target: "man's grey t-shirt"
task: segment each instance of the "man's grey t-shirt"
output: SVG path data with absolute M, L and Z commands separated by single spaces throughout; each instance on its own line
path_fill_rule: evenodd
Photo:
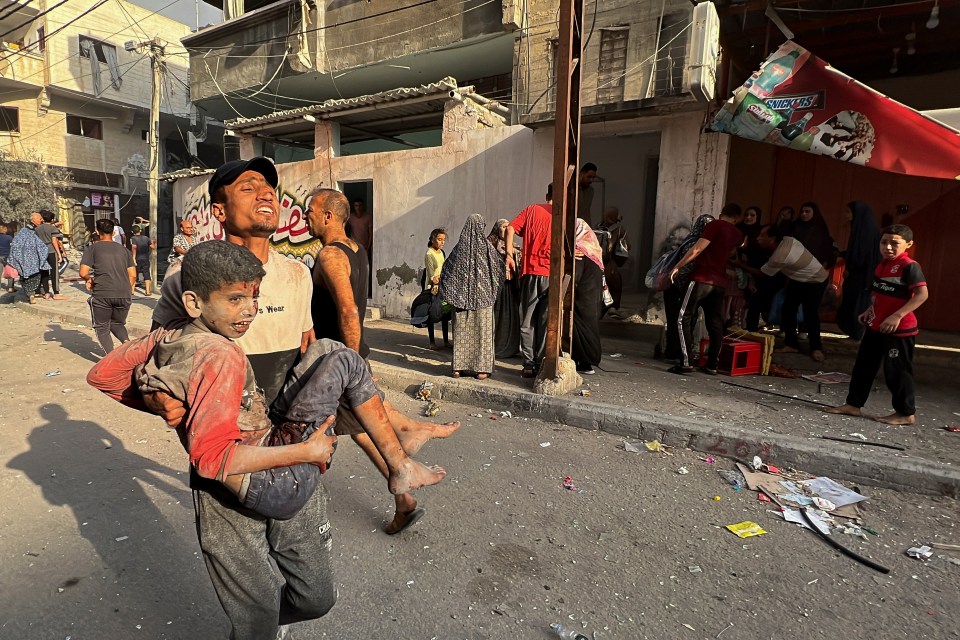
M 54 225 L 50 223 L 43 223 L 36 227 L 35 230 L 36 235 L 46 244 L 49 254 L 55 253 L 55 249 L 53 246 L 53 237 L 62 237 L 62 232 Z
M 149 262 L 151 252 L 150 243 L 150 238 L 141 234 L 130 237 L 129 241 L 132 246 L 136 245 L 136 262 L 140 263 Z
M 130 299 L 132 294 L 128 268 L 135 267 L 131 252 L 124 247 L 111 241 L 100 240 L 93 243 L 85 249 L 80 264 L 90 267 L 93 271 L 93 296 L 100 298 L 123 298 Z

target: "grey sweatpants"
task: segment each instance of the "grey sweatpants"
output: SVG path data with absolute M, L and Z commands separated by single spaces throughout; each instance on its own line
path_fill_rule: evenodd
M 547 294 L 549 286 L 549 276 L 528 275 L 521 276 L 519 281 L 520 297 L 520 346 L 525 368 L 536 366 L 542 358 L 545 345 L 539 333 L 536 329 L 537 324 L 543 320 L 536 312 L 538 300 Z
M 232 497 L 202 490 L 193 491 L 198 538 L 208 572 L 219 600 L 231 624 L 230 640 L 272 640 L 277 637 L 281 625 L 318 618 L 326 614 L 336 602 L 337 592 L 333 571 L 331 530 L 327 514 L 327 495 L 321 483 L 300 511 L 290 520 L 276 520 L 265 518 L 238 505 Z

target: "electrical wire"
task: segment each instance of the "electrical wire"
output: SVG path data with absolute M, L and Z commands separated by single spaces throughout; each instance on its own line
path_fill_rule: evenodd
M 6 19 L 8 17 L 16 13 L 33 2 L 33 0 L 26 0 L 23 4 L 13 1 L 8 4 L 3 8 L 13 7 L 8 11 L 0 16 L 0 20 Z
M 22 145 L 23 142 L 39 135 L 52 128 L 66 121 L 68 114 L 65 114 L 63 118 L 34 133 L 19 139 L 18 142 Z M 109 83 L 97 94 L 89 98 L 77 108 L 78 111 L 101 96 L 108 88 L 113 87 Z M 140 62 L 148 56 L 144 55 L 131 63 L 129 67 L 120 74 L 121 79 Z
M 44 35 L 43 43 L 50 38 L 66 28 L 81 18 L 91 13 L 108 2 L 110 0 L 100 0 L 88 9 L 48 34 Z M 41 40 L 38 40 L 16 51 L 11 52 L 4 57 L 0 59 L 1 62 L 28 51 L 34 47 L 39 47 Z
M 18 79 L 22 82 L 33 77 L 41 74 L 53 67 L 76 58 L 80 56 L 79 52 L 71 55 L 49 64 L 39 71 L 33 73 Z M 138 22 L 145 20 L 167 9 L 182 0 L 172 0 L 172 1 L 147 15 Z M 124 27 L 105 36 L 105 40 L 124 32 L 128 27 Z M 9 93 L 17 93 L 20 90 L 0 93 L 1 96 Z
M 372 39 L 364 42 L 354 43 L 328 49 L 331 51 L 337 51 L 370 44 L 393 38 L 427 28 L 448 20 L 461 18 L 465 14 L 501 0 L 484 0 L 478 5 L 432 22 L 391 34 Z M 216 47 L 184 47 L 189 51 L 198 52 L 202 51 L 233 50 L 275 42 L 286 41 L 292 34 L 277 36 L 252 41 L 242 44 L 225 45 Z M 317 32 L 344 26 L 358 21 L 370 19 L 398 11 L 418 7 L 438 0 L 424 0 L 421 2 L 403 7 L 399 7 L 380 14 L 375 14 L 338 23 L 325 25 L 301 31 L 302 34 Z M 464 5 L 477 0 L 460 0 L 459 4 Z
M 61 0 L 59 3 L 41 12 L 16 26 L 1 34 L 0 35 L 0 39 L 24 27 L 29 25 L 37 19 L 49 13 L 69 1 L 70 0 Z

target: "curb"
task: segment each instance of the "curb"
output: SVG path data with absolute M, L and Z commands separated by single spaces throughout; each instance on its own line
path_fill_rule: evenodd
M 900 490 L 960 498 L 960 470 L 948 464 L 897 454 L 882 454 L 860 446 L 749 430 L 616 406 L 582 399 L 540 395 L 530 391 L 486 385 L 478 381 L 431 376 L 412 372 L 401 367 L 371 360 L 370 364 L 382 387 L 411 396 L 425 379 L 431 382 L 439 399 L 477 406 L 534 414 L 540 419 L 587 430 L 597 430 L 630 439 L 658 440 L 667 446 L 688 448 L 703 453 L 747 462 L 758 455 L 766 462 L 844 480 Z M 17 301 L 15 307 L 30 314 L 69 323 L 85 324 L 90 321 L 87 315 Z M 127 328 L 132 338 L 148 334 L 147 327 L 131 324 Z
M 573 398 L 545 396 L 528 391 L 495 387 L 476 382 L 416 374 L 397 366 L 371 361 L 371 367 L 383 388 L 412 395 L 424 380 L 432 381 L 438 399 L 479 406 L 536 414 L 537 418 L 587 430 L 597 430 L 630 439 L 659 440 L 666 445 L 748 462 L 755 456 L 784 467 L 792 467 L 838 479 L 895 489 L 960 498 L 960 470 L 947 464 L 904 455 L 881 454 L 858 446 L 748 430 L 687 419 Z

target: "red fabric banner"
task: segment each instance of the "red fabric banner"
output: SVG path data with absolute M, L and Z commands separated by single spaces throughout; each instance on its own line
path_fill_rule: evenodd
M 747 80 L 722 107 L 709 126 L 710 130 L 830 157 L 875 169 L 916 176 L 960 180 L 960 134 L 906 106 L 891 99 L 831 67 L 827 63 L 789 40 L 767 59 L 758 71 Z

